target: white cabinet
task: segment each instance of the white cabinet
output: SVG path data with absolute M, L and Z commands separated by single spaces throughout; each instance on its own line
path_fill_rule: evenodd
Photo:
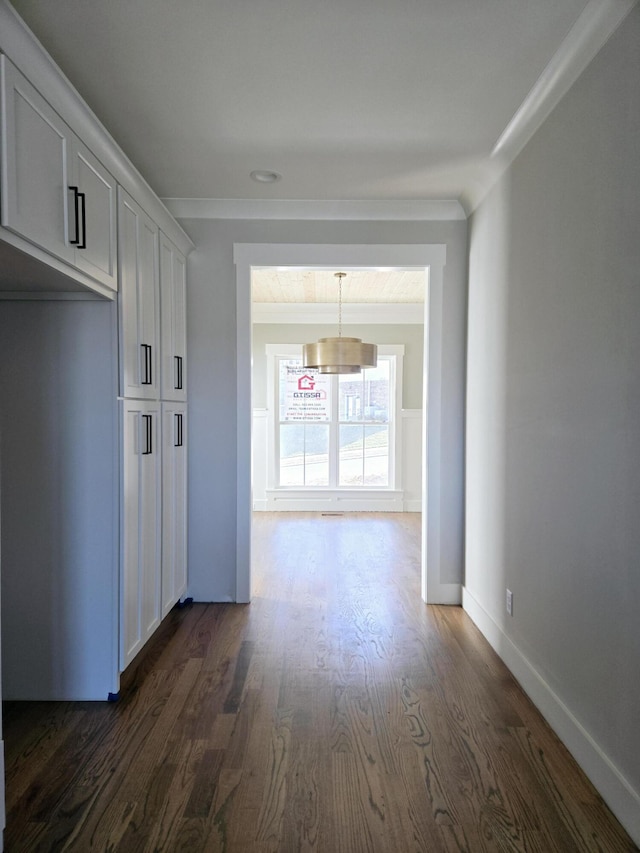
M 2 225 L 40 248 L 82 271 L 113 290 L 117 289 L 116 244 L 116 195 L 114 179 L 24 76 L 2 55 L 0 59 L 2 75 L 2 119 L 3 131 L 2 170 Z
M 186 591 L 186 383 L 185 256 L 193 245 L 96 118 L 4 0 L 0 0 L 0 125 L 0 311 L 0 392 L 7 405 L 0 407 L 0 468 L 2 472 L 2 556 L 3 698 L 22 700 L 104 700 L 118 696 L 120 675 L 159 626 L 163 615 Z M 67 298 L 76 293 L 90 298 Z
M 121 574 L 121 670 L 130 663 L 159 625 L 161 617 L 161 477 L 160 410 L 158 402 L 122 401 L 123 435 L 123 488 L 121 510 L 122 553 Z
M 122 668 L 126 667 L 151 635 L 161 620 L 187 591 L 187 533 L 186 366 L 185 257 L 126 192 L 118 188 L 118 231 L 120 286 L 119 301 L 120 393 L 124 400 L 124 449 L 123 592 L 122 613 L 123 637 Z M 155 503 L 147 495 L 158 483 L 144 480 L 152 474 L 161 484 L 161 495 Z M 154 539 L 154 517 L 159 511 L 161 519 L 161 541 Z M 151 453 L 147 447 L 147 431 L 153 436 Z M 156 422 L 159 410 L 162 414 L 162 422 Z
M 160 360 L 159 355 L 159 229 L 144 211 L 120 186 L 118 192 L 118 261 L 120 280 L 120 299 L 119 303 L 120 319 L 120 394 L 124 397 L 150 399 L 158 399 L 160 390 L 159 375 Z
M 187 582 L 187 404 L 179 403 L 162 403 L 162 617 L 186 594 Z
M 162 360 L 161 383 L 161 398 L 165 400 L 186 401 L 186 258 L 161 231 L 160 236 L 160 287 L 161 309 L 161 346 Z

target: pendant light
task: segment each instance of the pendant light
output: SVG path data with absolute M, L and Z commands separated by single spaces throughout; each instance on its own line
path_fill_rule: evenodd
M 338 304 L 338 337 L 320 338 L 317 343 L 303 344 L 303 367 L 317 369 L 321 374 L 357 374 L 364 368 L 377 367 L 377 346 L 373 344 L 363 343 L 360 338 L 342 337 L 342 280 L 347 274 L 343 272 L 336 272 L 335 276 L 338 280 L 339 293 Z

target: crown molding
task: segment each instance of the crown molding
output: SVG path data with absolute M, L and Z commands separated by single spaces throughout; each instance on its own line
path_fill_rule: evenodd
M 636 4 L 639 0 L 589 0 L 583 11 L 519 108 L 497 141 L 491 154 L 492 158 L 502 159 L 508 163 L 512 162 L 546 119 Z
M 164 198 L 163 202 L 175 218 L 184 219 L 336 220 L 435 221 L 466 220 L 465 210 L 458 200 L 419 200 L 415 199 L 377 200 L 320 200 L 298 199 L 217 199 L 195 198 Z
M 468 217 L 472 214 L 502 175 L 515 159 L 626 17 L 640 0 L 589 0 L 582 12 L 554 55 L 496 142 L 483 172 L 475 186 L 468 189 L 460 200 Z

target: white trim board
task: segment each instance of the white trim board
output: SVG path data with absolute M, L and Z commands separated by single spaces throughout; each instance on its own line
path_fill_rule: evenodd
M 237 342 L 237 452 L 236 601 L 245 603 L 251 599 L 251 527 L 252 505 L 251 473 L 252 409 L 252 323 L 251 268 L 290 266 L 311 269 L 361 269 L 382 267 L 425 269 L 428 273 L 427 300 L 425 304 L 424 401 L 429 401 L 429 417 L 423 417 L 422 434 L 422 504 L 422 598 L 429 603 L 460 604 L 461 585 L 441 582 L 441 509 L 443 500 L 441 471 L 442 369 L 443 328 L 442 313 L 446 244 L 266 244 L 236 243 L 234 247 L 234 262 L 236 266 Z
M 523 149 L 636 4 L 639 0 L 588 0 L 582 12 L 553 56 L 495 143 L 484 179 L 478 182 L 476 187 L 467 189 L 460 200 L 467 214 L 471 215 L 486 196 L 496 182 Z
M 255 199 L 164 198 L 163 202 L 172 215 L 181 219 L 305 220 L 370 221 L 453 221 L 466 219 L 465 211 L 457 199 L 430 200 L 426 199 L 350 200 L 282 199 Z
M 267 324 L 337 324 L 338 312 L 336 303 L 259 303 L 253 302 L 252 323 Z M 424 303 L 346 303 L 342 302 L 342 324 L 375 325 L 386 325 L 390 324 L 405 325 L 421 325 L 424 317 Z
M 603 46 L 639 0 L 589 0 L 584 9 L 564 40 L 497 141 L 492 152 L 492 158 L 506 158 L 507 162 L 512 162 Z
M 382 512 L 404 512 L 403 490 L 332 490 L 266 489 L 266 507 L 268 511 L 357 512 L 377 511 Z
M 562 701 L 523 653 L 506 634 L 471 593 L 463 586 L 462 601 L 464 609 L 499 656 L 581 767 L 617 818 L 636 843 L 640 845 L 640 792 L 635 791 L 566 705 Z

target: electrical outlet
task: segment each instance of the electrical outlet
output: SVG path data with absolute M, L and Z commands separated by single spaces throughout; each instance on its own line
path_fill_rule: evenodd
M 508 615 L 513 616 L 513 594 L 511 590 L 507 589 L 506 592 L 506 610 Z

